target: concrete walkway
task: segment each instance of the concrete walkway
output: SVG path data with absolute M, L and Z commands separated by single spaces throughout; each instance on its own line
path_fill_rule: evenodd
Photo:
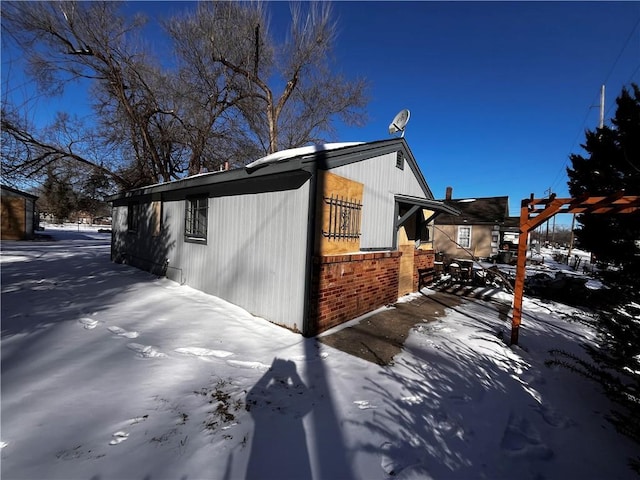
M 379 365 L 390 365 L 394 357 L 400 352 L 411 329 L 417 324 L 435 321 L 438 317 L 442 317 L 446 308 L 453 308 L 465 301 L 458 296 L 442 292 L 436 292 L 429 295 L 422 295 L 414 300 L 395 304 L 393 308 L 373 315 L 364 319 L 357 324 L 340 330 L 329 335 L 318 337 L 319 341 L 342 351 Z

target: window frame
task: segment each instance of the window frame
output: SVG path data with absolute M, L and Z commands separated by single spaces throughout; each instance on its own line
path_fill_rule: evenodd
M 184 241 L 188 242 L 206 244 L 208 236 L 208 201 L 209 199 L 207 195 L 200 195 L 196 196 L 186 197 L 185 204 Z M 204 211 L 204 222 L 196 220 L 203 215 L 200 214 Z
M 459 225 L 457 229 L 457 243 L 458 248 L 470 249 L 472 244 L 472 225 Z M 464 236 L 464 238 L 461 234 L 463 230 L 468 230 L 468 237 Z M 465 244 L 461 241 L 465 239 L 469 240 L 467 244 Z
M 152 237 L 158 237 L 161 235 L 162 227 L 162 214 L 163 212 L 162 201 L 157 200 L 151 202 L 150 228 Z
M 127 204 L 127 231 L 131 233 L 138 233 L 140 226 L 140 202 L 132 202 Z

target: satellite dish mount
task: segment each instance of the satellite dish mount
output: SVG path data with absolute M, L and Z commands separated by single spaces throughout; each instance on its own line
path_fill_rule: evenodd
M 400 138 L 404 137 L 405 129 L 410 117 L 410 111 L 407 109 L 403 109 L 395 116 L 393 120 L 389 126 L 389 134 L 392 135 L 398 132 L 401 132 Z

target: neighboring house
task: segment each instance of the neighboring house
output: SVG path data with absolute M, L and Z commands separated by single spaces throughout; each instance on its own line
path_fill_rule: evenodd
M 34 230 L 34 225 L 37 229 L 37 221 L 38 217 L 35 211 L 35 203 L 38 197 L 34 195 L 4 185 L 0 185 L 1 209 L 1 223 L 0 238 L 3 240 L 24 240 L 33 238 Z
M 448 186 L 444 203 L 460 211 L 460 215 L 439 215 L 435 220 L 433 240 L 436 253 L 441 254 L 446 261 L 455 258 L 470 258 L 469 252 L 477 259 L 488 259 L 499 254 L 503 251 L 513 251 L 517 246 L 519 231 L 519 217 L 509 217 L 509 205 L 508 196 L 475 198 L 452 199 L 452 188 Z
M 370 143 L 332 144 L 299 148 L 273 154 L 239 169 L 201 174 L 179 180 L 138 189 L 112 196 L 112 260 L 131 264 L 220 297 L 272 322 L 309 336 L 396 301 L 399 296 L 418 289 L 419 270 L 433 268 L 434 254 L 428 235 L 429 211 L 455 214 L 457 210 L 435 200 L 405 140 L 397 138 Z
M 94 223 L 93 220 L 94 215 L 87 211 L 77 210 L 69 216 L 74 220 L 74 223 L 90 225 Z

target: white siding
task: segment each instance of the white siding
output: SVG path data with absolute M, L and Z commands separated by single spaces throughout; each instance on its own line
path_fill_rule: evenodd
M 302 329 L 304 297 L 309 188 L 307 183 L 295 190 L 249 194 L 208 199 L 208 224 L 207 245 L 184 242 L 185 200 L 163 202 L 163 222 L 168 228 L 168 256 L 169 262 L 168 277 L 222 298 L 247 310 L 253 314 L 290 328 Z
M 361 248 L 392 248 L 395 233 L 395 204 L 394 195 L 400 194 L 426 198 L 425 193 L 405 158 L 404 169 L 396 168 L 396 153 L 393 152 L 366 160 L 331 169 L 332 173 L 363 183 L 364 187 L 362 217 L 362 225 Z

